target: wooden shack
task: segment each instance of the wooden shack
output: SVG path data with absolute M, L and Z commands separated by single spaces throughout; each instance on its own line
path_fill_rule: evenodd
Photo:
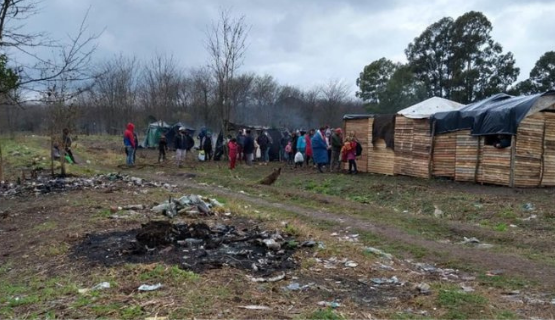
M 442 147 L 453 148 L 444 144 L 434 145 L 433 142 L 430 121 L 430 117 L 437 112 L 446 112 L 460 109 L 463 105 L 443 98 L 433 97 L 398 112 L 395 124 L 395 158 L 394 173 L 397 174 L 425 178 L 432 177 L 434 163 L 439 167 L 453 164 L 453 157 L 436 157 L 434 162 L 433 155 L 436 150 L 441 154 L 445 154 L 449 150 L 442 150 Z M 449 163 L 443 165 L 443 160 Z
M 555 91 L 547 93 L 524 97 L 517 97 L 501 94 L 453 112 L 434 115 L 435 129 L 440 131 L 433 139 L 432 172 L 434 176 L 452 177 L 455 181 L 469 181 L 479 183 L 521 187 L 555 186 Z M 489 140 L 499 133 L 510 137 L 510 146 L 503 148 L 496 147 Z M 445 125 L 436 123 L 442 119 L 459 116 L 450 122 L 455 124 L 456 131 L 445 132 Z M 489 118 L 485 124 L 479 122 Z M 510 108 L 518 108 L 516 112 Z M 449 166 L 454 165 L 453 169 Z

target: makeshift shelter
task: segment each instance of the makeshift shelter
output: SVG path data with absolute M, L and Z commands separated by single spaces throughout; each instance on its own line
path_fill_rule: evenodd
M 458 181 L 469 181 L 518 187 L 535 186 L 555 186 L 555 90 L 541 94 L 515 97 L 505 94 L 499 94 L 462 108 L 457 111 L 436 113 L 432 118 L 432 130 L 436 142 L 445 135 L 455 142 L 454 149 L 455 164 L 454 179 Z M 501 138 L 511 141 L 506 147 L 495 146 Z
M 161 135 L 166 134 L 170 129 L 172 127 L 163 121 L 157 121 L 149 124 L 146 130 L 144 139 L 141 145 L 144 148 L 153 148 L 157 147 L 160 139 Z
M 184 127 L 189 133 L 192 137 L 194 137 L 195 129 L 181 122 L 177 122 L 167 131 L 166 136 L 167 143 L 169 148 L 174 149 L 174 144 L 173 142 L 175 137 L 178 132 L 180 127 Z
M 430 117 L 437 112 L 442 112 L 458 110 L 465 105 L 439 97 L 433 97 L 398 112 L 395 121 L 395 133 L 394 138 L 395 144 L 394 173 L 398 174 L 418 177 L 429 178 L 434 170 L 432 166 L 432 157 L 434 156 L 432 144 L 432 134 L 430 131 Z M 436 160 L 438 170 L 444 170 L 443 167 L 448 166 L 452 167 L 450 158 L 445 156 L 450 151 L 442 149 L 449 146 L 441 141 L 438 143 L 438 157 Z

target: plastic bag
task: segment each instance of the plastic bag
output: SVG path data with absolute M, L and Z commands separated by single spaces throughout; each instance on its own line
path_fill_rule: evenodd
M 199 161 L 205 161 L 206 155 L 205 157 L 205 152 L 204 150 L 200 150 L 198 153 L 198 157 Z
M 301 152 L 297 152 L 295 155 L 294 160 L 296 163 L 303 162 L 304 160 L 303 154 Z

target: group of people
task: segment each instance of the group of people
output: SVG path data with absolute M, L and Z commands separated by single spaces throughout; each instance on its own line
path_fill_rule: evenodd
M 329 171 L 341 171 L 341 162 L 349 162 L 348 172 L 352 174 L 358 173 L 356 159 L 360 155 L 361 147 L 353 131 L 344 139 L 341 127 L 333 130 L 328 127 L 321 127 L 320 129 L 296 130 L 292 134 L 287 131 L 283 132 L 280 142 L 275 142 L 266 130 L 261 131 L 255 138 L 251 129 L 241 129 L 235 138 L 229 135 L 224 143 L 229 162 L 229 169 L 235 169 L 238 162 L 244 161 L 247 166 L 252 166 L 255 158 L 260 158 L 260 165 L 267 165 L 270 160 L 270 150 L 274 143 L 279 143 L 280 149 L 279 158 L 295 168 L 313 166 L 323 174 L 325 166 L 329 166 Z M 175 151 L 175 161 L 177 166 L 181 167 L 187 155 L 195 147 L 195 142 L 189 131 L 181 126 L 173 140 Z M 124 143 L 126 151 L 126 162 L 128 166 L 133 166 L 135 162 L 135 155 L 138 145 L 138 141 L 133 124 L 129 123 L 124 134 Z M 211 132 L 202 129 L 199 135 L 199 160 L 211 160 L 213 149 Z M 166 155 L 168 148 L 166 137 L 162 134 L 158 146 L 158 162 L 166 161 Z M 255 156 L 259 153 L 259 157 Z
M 354 132 L 350 134 L 343 140 L 343 131 L 339 128 L 332 130 L 328 127 L 323 127 L 317 130 L 313 129 L 307 131 L 298 130 L 291 134 L 287 131 L 283 133 L 280 142 L 280 160 L 284 161 L 295 168 L 312 165 L 323 174 L 325 166 L 329 165 L 329 171 L 341 171 L 341 162 L 349 162 L 349 173 L 358 174 L 356 158 L 361 149 Z M 269 150 L 274 143 L 267 131 L 263 131 L 256 139 L 253 138 L 249 129 L 239 130 L 237 137 L 228 136 L 227 145 L 230 169 L 235 169 L 237 161 L 244 161 L 248 166 L 252 165 L 256 150 L 260 150 L 261 164 L 267 164 L 269 160 Z
M 349 162 L 349 168 L 348 172 L 354 174 L 358 173 L 356 164 L 357 150 L 360 152 L 360 145 L 354 132 L 350 133 L 344 140 L 342 129 L 338 128 L 333 130 L 328 127 L 323 127 L 318 130 L 312 129 L 307 131 L 301 130 L 295 131 L 292 135 L 286 132 L 283 136 L 281 142 L 282 158 L 295 168 L 309 165 L 311 161 L 314 166 L 316 166 L 319 172 L 323 172 L 323 167 L 328 164 L 330 172 L 336 171 L 337 172 L 341 171 L 341 162 Z

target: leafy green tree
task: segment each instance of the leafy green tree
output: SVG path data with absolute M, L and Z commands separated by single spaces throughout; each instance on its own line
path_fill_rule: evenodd
M 391 61 L 385 58 L 380 59 L 375 61 L 364 67 L 364 71 L 360 73 L 359 78 L 355 81 L 360 90 L 356 92 L 356 96 L 367 102 L 371 105 L 376 105 L 380 103 L 380 95 L 386 90 L 387 84 L 397 68 L 397 66 Z
M 529 79 L 535 88 L 535 92 L 543 92 L 555 89 L 555 51 L 551 51 L 544 53 L 536 63 L 534 67 L 530 73 L 530 77 Z
M 408 65 L 403 65 L 399 64 L 388 82 L 384 91 L 380 95 L 380 103 L 377 109 L 375 108 L 374 112 L 379 113 L 394 113 L 419 102 L 426 99 L 427 96 L 425 87 L 418 81 Z
M 422 82 L 426 90 L 428 97 L 437 96 L 455 100 L 465 104 L 508 89 L 518 76 L 520 70 L 515 65 L 515 60 L 511 52 L 504 54 L 501 45 L 493 40 L 491 36 L 492 26 L 486 16 L 479 12 L 471 11 L 454 20 L 448 17 L 442 19 L 428 27 L 422 34 L 409 44 L 405 52 L 410 65 L 417 79 Z
M 452 35 L 454 27 L 454 20 L 448 16 L 429 26 L 420 36 L 415 38 L 413 42 L 409 44 L 405 52 L 410 65 L 417 79 L 422 82 L 426 90 L 428 97 L 436 96 L 450 98 L 451 94 L 451 83 L 454 72 L 454 62 L 453 39 Z
M 454 21 L 452 35 L 453 39 L 452 46 L 455 70 L 455 76 L 452 83 L 453 91 L 452 98 L 463 103 L 467 103 L 484 98 L 493 94 L 505 91 L 516 79 L 519 73 L 519 69 L 515 67 L 515 61 L 512 53 L 503 54 L 501 45 L 493 40 L 490 34 L 493 28 L 486 16 L 479 12 L 472 11 L 462 15 Z

